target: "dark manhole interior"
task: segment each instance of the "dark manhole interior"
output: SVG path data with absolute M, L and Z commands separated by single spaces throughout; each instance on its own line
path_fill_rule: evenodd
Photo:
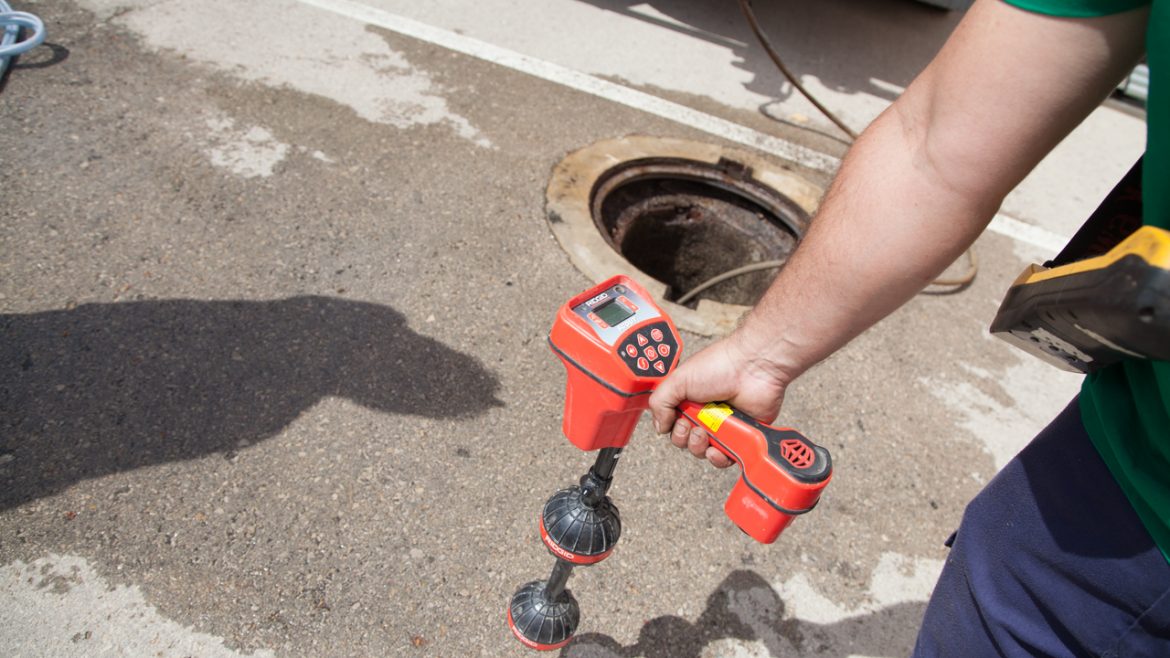
M 789 198 L 753 179 L 751 169 L 727 159 L 714 164 L 678 159 L 649 159 L 629 162 L 607 172 L 594 186 L 591 203 L 592 217 L 608 243 L 638 269 L 667 285 L 666 300 L 676 301 L 714 277 L 743 266 L 764 261 L 785 261 L 808 226 L 809 214 Z M 684 304 L 694 309 L 700 298 L 748 306 L 757 302 L 779 270 L 774 268 L 739 275 L 707 288 Z

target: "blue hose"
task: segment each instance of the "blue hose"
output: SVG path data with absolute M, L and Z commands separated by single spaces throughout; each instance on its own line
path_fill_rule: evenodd
M 42 43 L 45 38 L 45 28 L 41 19 L 34 15 L 26 12 L 14 11 L 4 0 L 0 0 L 0 27 L 3 31 L 0 41 L 0 77 L 2 77 L 7 69 L 11 57 L 21 54 Z M 19 40 L 21 28 L 31 31 L 31 35 L 23 40 Z

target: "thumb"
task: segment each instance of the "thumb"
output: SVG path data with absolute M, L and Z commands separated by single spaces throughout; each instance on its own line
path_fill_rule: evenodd
M 675 374 L 666 378 L 655 390 L 651 395 L 648 402 L 655 429 L 659 434 L 670 432 L 677 417 L 676 407 L 685 397 L 686 384 L 683 378 Z

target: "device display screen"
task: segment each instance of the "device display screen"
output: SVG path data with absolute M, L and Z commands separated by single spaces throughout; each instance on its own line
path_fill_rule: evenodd
M 633 315 L 634 313 L 615 300 L 614 300 L 593 309 L 593 312 L 601 319 L 611 327 L 616 326 Z

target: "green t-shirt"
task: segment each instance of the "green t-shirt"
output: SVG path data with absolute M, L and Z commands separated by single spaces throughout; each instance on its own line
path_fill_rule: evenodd
M 1100 454 L 1163 554 L 1170 560 L 1170 362 L 1129 360 L 1086 377 L 1080 398 L 1080 407 L 1085 427 Z M 1090 17 L 1122 12 L 1149 5 L 1150 13 L 1146 36 L 1147 58 L 1151 76 L 1147 106 L 1147 144 L 1143 167 L 1143 219 L 1145 224 L 1170 229 L 1170 57 L 1170 0 L 1005 0 L 1011 4 L 1030 11 L 1069 17 Z

